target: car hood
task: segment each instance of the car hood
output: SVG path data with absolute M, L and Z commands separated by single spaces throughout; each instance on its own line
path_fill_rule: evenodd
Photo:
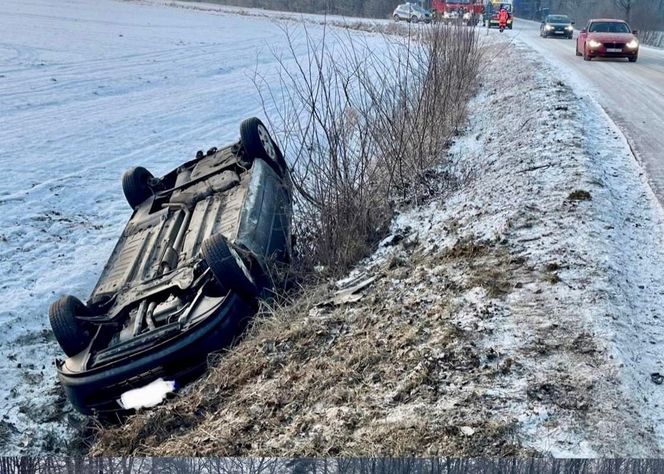
M 601 42 L 622 42 L 626 43 L 630 41 L 636 37 L 631 33 L 588 33 L 588 39 L 592 39 Z
M 545 24 L 555 26 L 571 26 L 571 23 L 567 22 L 550 22 Z

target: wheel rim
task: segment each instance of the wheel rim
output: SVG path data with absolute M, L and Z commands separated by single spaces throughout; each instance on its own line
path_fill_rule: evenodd
M 276 161 L 277 157 L 276 151 L 274 145 L 267 130 L 262 125 L 258 125 L 257 129 L 260 141 L 263 147 L 269 158 Z

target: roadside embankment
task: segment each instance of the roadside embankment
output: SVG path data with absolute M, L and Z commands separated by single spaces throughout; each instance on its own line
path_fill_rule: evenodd
M 271 310 L 233 350 L 219 358 L 210 373 L 165 406 L 130 418 L 125 425 L 100 431 L 93 455 L 352 456 L 357 455 L 514 456 L 551 454 L 557 456 L 659 456 L 662 451 L 661 379 L 664 326 L 660 318 L 664 288 L 663 215 L 622 135 L 595 103 L 581 100 L 567 83 L 556 79 L 553 69 L 525 46 L 501 43 L 487 47 L 489 57 L 501 58 L 487 63 L 468 124 L 452 146 L 446 165 L 427 174 L 432 192 L 423 203 L 402 209 L 375 253 L 357 265 L 347 278 L 306 290 L 291 303 Z M 454 175 L 462 185 L 438 194 L 436 184 Z

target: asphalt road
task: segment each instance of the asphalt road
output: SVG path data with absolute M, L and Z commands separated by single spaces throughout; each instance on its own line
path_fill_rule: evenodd
M 593 96 L 602 106 L 624 133 L 637 157 L 643 164 L 654 191 L 660 202 L 664 204 L 664 49 L 641 47 L 638 62 L 630 63 L 625 59 L 593 59 L 590 63 L 575 55 L 576 31 L 573 40 L 558 38 L 540 38 L 538 23 L 516 19 L 514 30 L 505 32 L 526 42 L 534 48 L 560 65 L 561 78 L 571 80 L 577 88 Z

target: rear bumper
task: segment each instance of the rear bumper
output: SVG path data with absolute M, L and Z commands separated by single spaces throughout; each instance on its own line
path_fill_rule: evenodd
M 72 373 L 62 367 L 58 367 L 58 375 L 67 396 L 76 409 L 85 414 L 101 414 L 122 411 L 117 401 L 121 394 L 129 390 L 144 386 L 160 377 L 178 382 L 185 381 L 205 366 L 208 354 L 228 346 L 241 331 L 246 321 L 255 313 L 255 309 L 251 307 L 236 295 L 231 295 L 216 313 L 177 337 L 139 355 L 130 355 L 107 368 L 94 369 L 78 373 Z

